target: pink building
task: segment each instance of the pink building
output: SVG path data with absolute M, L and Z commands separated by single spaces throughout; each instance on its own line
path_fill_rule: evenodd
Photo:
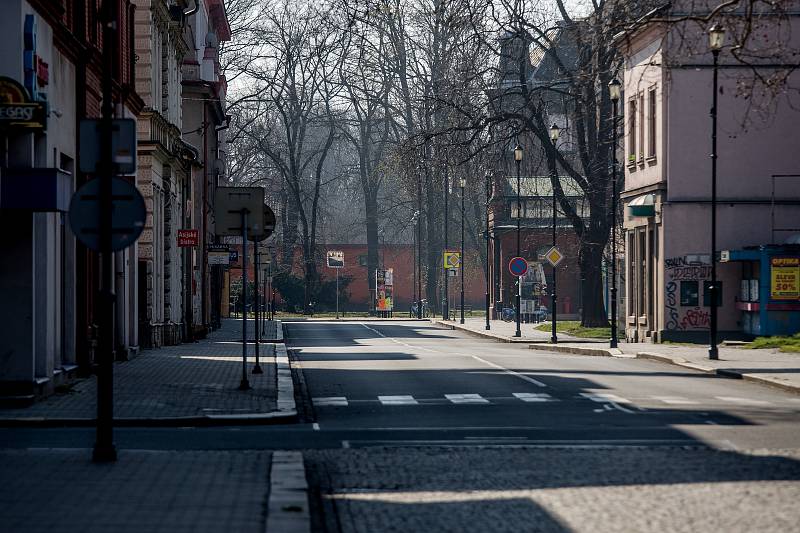
M 620 199 L 624 207 L 625 268 L 626 300 L 623 310 L 627 340 L 703 340 L 708 338 L 710 304 L 707 287 L 711 270 L 711 119 L 713 66 L 705 24 L 691 22 L 669 25 L 656 21 L 670 13 L 656 13 L 649 21 L 618 38 L 624 57 L 624 76 L 621 102 L 624 113 L 624 142 L 620 145 L 625 171 L 625 187 Z M 755 70 L 733 59 L 729 48 L 743 17 L 731 17 L 720 22 L 727 27 L 728 41 L 719 54 L 717 154 L 717 251 L 784 243 L 793 236 L 782 228 L 800 227 L 800 178 L 776 180 L 775 175 L 800 175 L 800 107 L 786 94 L 765 94 L 759 84 L 753 84 Z M 719 317 L 719 338 L 732 337 L 747 331 L 742 302 L 742 281 L 755 276 L 737 262 L 721 262 L 716 266 L 721 286 Z M 747 46 L 771 51 L 772 56 L 753 59 L 760 75 L 771 76 L 782 61 L 789 63 L 791 51 L 800 48 L 800 23 L 795 19 L 768 18 L 757 38 L 773 38 L 773 43 L 752 42 Z M 800 312 L 800 301 L 787 303 L 786 312 Z M 777 24 L 794 25 L 793 31 L 777 31 Z M 796 72 L 788 85 L 797 88 L 800 78 Z

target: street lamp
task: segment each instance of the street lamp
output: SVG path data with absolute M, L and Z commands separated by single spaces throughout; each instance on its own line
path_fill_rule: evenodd
M 724 42 L 725 31 L 723 27 L 717 23 L 709 29 L 709 44 L 713 57 L 713 92 L 711 113 L 712 125 L 712 142 L 711 161 L 712 165 L 711 204 L 711 281 L 709 289 L 710 321 L 709 350 L 709 359 L 718 360 L 717 335 L 717 299 L 716 254 L 716 183 L 717 161 L 717 103 L 718 81 L 718 57 Z
M 610 348 L 618 348 L 617 313 L 618 313 L 617 286 L 617 279 L 616 266 L 617 262 L 616 247 L 617 238 L 616 233 L 617 189 L 617 175 L 616 177 L 617 165 L 616 155 L 617 149 L 617 115 L 618 103 L 620 96 L 621 83 L 615 78 L 609 82 L 609 92 L 612 103 L 612 196 L 612 225 L 611 229 L 612 249 L 612 271 L 611 306 L 611 335 Z
M 486 320 L 485 329 L 490 331 L 490 294 L 489 290 L 490 278 L 490 245 L 489 222 L 489 211 L 492 192 L 492 188 L 491 175 L 487 173 L 485 177 L 486 193 L 486 273 L 485 304 Z
M 449 191 L 450 183 L 446 166 L 444 169 L 444 184 L 443 188 L 444 196 L 444 251 L 448 251 L 448 228 L 449 216 L 448 203 Z M 443 316 L 443 320 L 449 320 L 449 296 L 448 277 L 449 273 L 448 268 L 444 267 L 444 285 Z
M 551 342 L 556 345 L 558 341 L 557 336 L 557 269 L 554 263 L 552 266 L 552 281 L 551 304 L 552 323 Z M 552 246 L 556 247 L 557 242 L 556 237 L 557 215 L 556 199 L 556 188 L 552 186 Z M 549 131 L 553 149 L 557 150 L 556 145 L 560 132 L 560 128 L 554 122 Z M 554 165 L 555 172 L 557 172 L 557 167 Z
M 459 180 L 459 184 L 461 196 L 461 235 L 460 258 L 460 274 L 461 278 L 460 283 L 460 324 L 465 324 L 464 313 L 465 296 L 464 293 L 464 269 L 465 265 L 464 256 L 464 239 L 465 203 L 464 195 L 466 183 L 466 179 L 462 176 Z
M 521 182 L 520 167 L 523 156 L 523 149 L 518 143 L 514 149 L 514 157 L 516 165 L 517 181 L 517 217 L 516 240 L 516 256 L 520 257 L 521 252 L 520 239 L 520 226 L 522 213 L 521 206 Z M 521 313 L 521 279 L 518 275 L 517 280 L 516 309 L 516 330 L 514 336 L 521 337 L 521 329 L 520 325 Z

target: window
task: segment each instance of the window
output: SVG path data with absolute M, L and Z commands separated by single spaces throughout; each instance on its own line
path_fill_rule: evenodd
M 693 307 L 698 306 L 699 298 L 699 285 L 698 281 L 680 281 L 680 306 L 689 306 Z
M 628 163 L 631 164 L 635 163 L 636 159 L 636 138 L 637 106 L 636 98 L 629 101 L 629 121 L 628 144 Z
M 358 255 L 358 262 L 359 266 L 366 267 L 368 263 L 368 256 L 365 254 L 362 254 Z
M 639 93 L 639 100 L 637 108 L 639 113 L 638 130 L 639 135 L 638 148 L 638 161 L 643 164 L 645 147 L 645 112 L 644 95 Z
M 649 89 L 648 94 L 648 147 L 647 154 L 648 158 L 654 158 L 656 155 L 656 89 L 655 86 Z
M 703 281 L 703 306 L 710 307 L 710 289 L 711 281 Z M 716 307 L 720 307 L 722 304 L 722 293 L 723 289 L 721 281 L 717 280 L 716 303 Z

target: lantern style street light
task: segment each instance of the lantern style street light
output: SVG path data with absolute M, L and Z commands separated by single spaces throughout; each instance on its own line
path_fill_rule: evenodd
M 461 278 L 460 283 L 460 324 L 465 324 L 464 313 L 465 296 L 464 289 L 464 269 L 465 265 L 464 256 L 464 234 L 465 228 L 464 224 L 465 220 L 465 202 L 464 195 L 466 183 L 466 179 L 462 176 L 459 180 L 459 184 L 461 196 L 461 235 L 460 258 L 460 274 Z
M 517 183 L 517 217 L 516 240 L 516 257 L 521 257 L 521 241 L 520 237 L 522 209 L 521 208 L 521 180 L 520 167 L 523 157 L 523 149 L 518 143 L 514 149 L 514 157 L 516 165 Z M 516 326 L 515 337 L 521 337 L 521 283 L 521 278 L 517 275 L 516 311 Z
M 612 211 L 611 237 L 612 243 L 612 265 L 611 274 L 612 278 L 611 299 L 611 335 L 610 348 L 618 348 L 617 316 L 618 312 L 617 287 L 617 278 L 616 267 L 617 263 L 616 244 L 617 240 L 616 229 L 617 197 L 617 161 L 616 157 L 617 151 L 617 118 L 618 102 L 620 98 L 621 84 L 615 77 L 609 83 L 609 93 L 612 104 L 612 193 L 611 207 Z
M 558 341 L 557 336 L 557 268 L 554 264 L 552 267 L 552 274 L 551 311 L 552 319 L 551 342 L 556 345 Z M 556 187 L 552 187 L 552 246 L 556 248 L 557 240 L 556 234 L 557 218 L 557 208 Z M 556 144 L 560 134 L 560 128 L 554 123 L 549 130 L 551 142 L 554 150 L 557 150 Z M 557 166 L 555 170 L 557 173 Z
M 712 166 L 711 185 L 711 280 L 709 288 L 710 321 L 709 348 L 709 359 L 718 360 L 717 334 L 718 320 L 718 294 L 716 264 L 716 199 L 717 157 L 717 104 L 718 82 L 718 57 L 724 42 L 725 30 L 720 24 L 714 24 L 709 30 L 709 46 L 712 52 L 713 60 L 713 89 L 711 114 L 712 124 L 712 139 L 711 162 Z
M 492 193 L 492 187 L 491 176 L 488 172 L 485 177 L 486 195 L 486 257 L 485 304 L 486 320 L 485 329 L 490 331 L 490 293 L 489 289 L 490 279 L 490 244 L 489 221 L 489 212 Z

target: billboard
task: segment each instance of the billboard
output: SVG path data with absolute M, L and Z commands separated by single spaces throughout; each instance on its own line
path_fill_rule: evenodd
M 390 269 L 380 269 L 376 270 L 376 311 L 393 311 L 393 269 L 389 268 Z

